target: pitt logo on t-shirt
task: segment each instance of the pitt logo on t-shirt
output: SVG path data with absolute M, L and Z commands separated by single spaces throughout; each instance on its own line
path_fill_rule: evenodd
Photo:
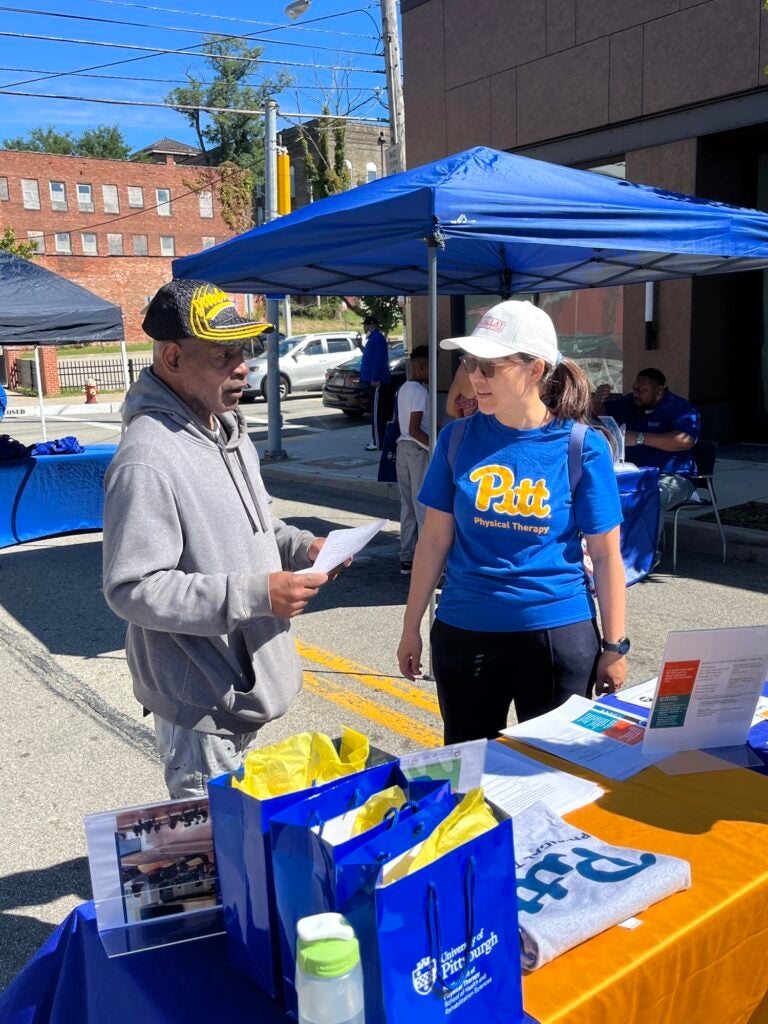
M 492 464 L 478 467 L 469 474 L 469 481 L 478 485 L 475 501 L 475 508 L 481 512 L 493 511 L 505 515 L 545 518 L 551 515 L 551 507 L 547 502 L 551 495 L 543 478 L 535 482 L 530 478 L 522 478 L 516 485 L 514 473 L 507 466 Z

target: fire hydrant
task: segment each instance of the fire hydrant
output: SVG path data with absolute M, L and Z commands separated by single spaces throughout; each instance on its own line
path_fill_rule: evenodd
M 98 388 L 96 380 L 91 378 L 86 381 L 84 390 L 85 394 L 85 404 L 97 403 Z

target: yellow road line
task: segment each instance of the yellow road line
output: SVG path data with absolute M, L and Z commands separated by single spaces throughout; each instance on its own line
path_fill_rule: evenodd
M 318 666 L 343 675 L 350 675 L 364 685 L 404 701 L 413 706 L 436 716 L 440 717 L 439 705 L 435 696 L 422 690 L 403 679 L 397 679 L 376 674 L 375 670 L 335 654 L 297 640 L 296 644 L 300 656 Z
M 339 706 L 346 710 L 410 739 L 425 747 L 434 747 L 442 744 L 442 736 L 436 731 L 401 713 L 389 710 L 374 702 L 351 692 L 342 686 L 326 678 L 320 679 L 308 670 L 303 675 L 305 689 L 310 693 Z

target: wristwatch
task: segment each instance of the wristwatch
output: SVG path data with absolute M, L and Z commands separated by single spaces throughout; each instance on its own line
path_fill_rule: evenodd
M 630 648 L 630 641 L 628 637 L 625 636 L 620 638 L 616 643 L 607 642 L 604 638 L 601 642 L 601 647 L 603 652 L 608 652 L 617 653 L 624 657 L 629 652 Z
M 636 445 L 643 445 L 645 441 L 645 437 L 644 432 L 640 431 L 636 433 Z

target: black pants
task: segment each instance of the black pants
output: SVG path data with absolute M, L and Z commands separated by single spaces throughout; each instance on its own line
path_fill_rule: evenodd
M 599 633 L 594 619 L 546 630 L 518 632 L 483 632 L 466 630 L 448 625 L 436 619 L 431 630 L 432 664 L 444 727 L 444 742 L 448 744 L 495 736 L 506 726 L 510 707 L 513 702 L 519 722 L 545 713 L 564 703 L 570 695 L 590 696 L 600 649 Z
M 373 443 L 381 450 L 383 446 L 384 437 L 387 423 L 391 420 L 394 408 L 394 389 L 392 383 L 386 382 L 371 386 L 372 436 Z

